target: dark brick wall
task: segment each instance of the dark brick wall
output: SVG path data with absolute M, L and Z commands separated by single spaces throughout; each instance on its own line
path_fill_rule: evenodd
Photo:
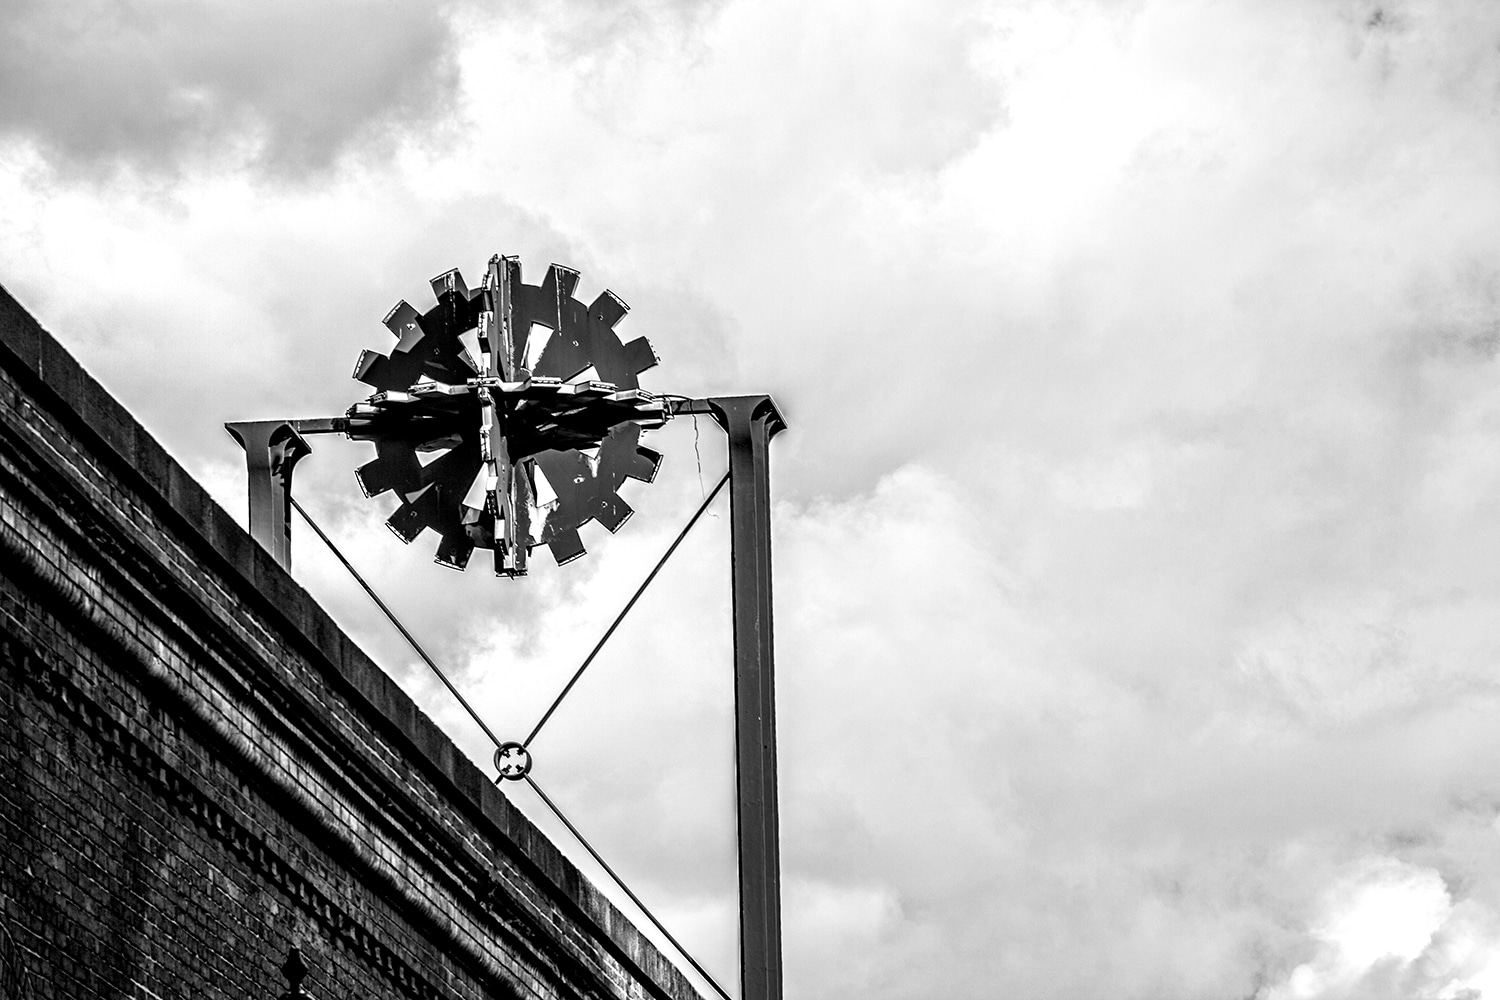
M 304 986 L 317 998 L 697 998 L 689 984 L 563 857 L 156 443 L 4 290 L 0 288 L 0 997 L 276 997 L 286 988 L 278 969 L 294 945 L 312 968 Z

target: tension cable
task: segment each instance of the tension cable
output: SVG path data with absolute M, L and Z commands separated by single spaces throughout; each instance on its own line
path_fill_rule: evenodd
M 494 781 L 523 779 L 601 868 L 677 951 L 724 1000 L 733 1000 L 728 993 L 671 933 L 585 838 L 571 821 L 530 776 L 531 759 L 525 744 L 499 739 L 397 617 L 295 498 L 288 495 L 288 501 L 453 695 L 468 714 L 497 748 L 496 759 L 501 774 Z M 727 482 L 729 477 L 727 472 L 703 502 L 539 722 L 526 742 L 530 743 L 617 627 Z
M 491 741 L 499 748 L 502 742 L 487 725 L 456 687 L 421 646 L 404 625 L 353 566 L 328 536 L 294 497 L 288 494 L 288 501 L 360 585 L 421 658 L 437 676 Z
M 706 497 L 678 535 L 662 556 L 564 687 L 523 742 L 524 746 L 529 746 L 558 707 L 660 571 L 729 480 L 730 473 L 726 472 L 715 487 Z
M 692 956 L 672 935 L 583 836 L 572 823 L 542 790 L 529 773 L 524 779 L 553 813 L 600 866 L 627 895 L 636 906 L 706 981 L 726 1000 L 731 1000 L 730 995 Z

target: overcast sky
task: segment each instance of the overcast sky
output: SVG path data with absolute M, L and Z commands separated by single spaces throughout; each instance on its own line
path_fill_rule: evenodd
M 584 300 L 608 286 L 633 307 L 620 333 L 649 336 L 663 362 L 643 383 L 658 392 L 772 392 L 791 427 L 773 446 L 787 991 L 790 998 L 1500 998 L 1500 5 L 1490 0 L 1271 0 L 985 3 L 902 0 L 476 3 L 6 0 L 0 32 L 0 280 L 240 518 L 244 470 L 224 420 L 337 414 L 364 393 L 348 376 L 361 349 L 389 347 L 380 318 L 401 297 L 427 308 L 429 278 L 456 265 L 475 283 L 492 252 L 520 254 L 532 281 L 554 260 L 581 270 Z M 725 985 L 736 985 L 727 532 L 722 506 L 692 537 L 534 746 L 538 779 Z M 589 557 L 512 582 L 433 566 L 430 536 L 404 549 L 353 481 L 370 447 L 324 440 L 298 470 L 298 493 L 456 676 L 501 735 L 520 738 L 723 468 L 722 435 L 684 418 L 650 437 L 667 458 L 657 483 L 625 490 L 640 513 L 616 536 L 585 532 Z M 297 536 L 295 575 L 478 761 L 487 744 L 305 531 Z

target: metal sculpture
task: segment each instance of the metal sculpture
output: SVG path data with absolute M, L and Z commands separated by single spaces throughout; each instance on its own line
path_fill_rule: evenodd
M 642 429 L 661 425 L 667 417 L 666 400 L 640 390 L 638 375 L 658 362 L 645 338 L 622 343 L 613 329 L 629 308 L 608 290 L 586 305 L 572 296 L 579 273 L 553 264 L 541 286 L 525 285 L 517 258 L 492 257 L 482 287 L 470 292 L 457 269 L 432 280 L 437 305 L 421 314 L 403 299 L 383 320 L 398 341 L 389 356 L 364 350 L 353 375 L 379 391 L 350 409 L 344 429 L 350 438 L 374 442 L 378 456 L 356 472 L 366 496 L 395 492 L 401 503 L 386 523 L 404 542 L 430 527 L 441 537 L 435 560 L 461 570 L 476 547 L 494 549 L 497 575 L 523 576 L 531 547 L 545 543 L 561 565 L 585 553 L 577 528 L 594 519 L 614 533 L 633 512 L 617 492 L 625 477 L 651 482 L 661 457 L 638 443 Z M 425 465 L 418 456 L 423 452 L 443 453 Z
M 246 422 L 225 425 L 246 449 L 250 486 L 250 533 L 288 567 L 292 469 L 311 450 L 304 435 L 339 433 L 375 444 L 376 457 L 356 470 L 359 484 L 368 497 L 394 492 L 400 503 L 386 524 L 408 544 L 429 527 L 439 535 L 436 561 L 462 570 L 476 548 L 492 548 L 497 576 L 525 575 L 530 549 L 545 543 L 560 565 L 585 553 L 578 529 L 592 519 L 614 533 L 633 512 L 617 492 L 626 477 L 651 482 L 662 457 L 640 444 L 640 433 L 679 413 L 712 415 L 728 436 L 734 633 L 737 803 L 742 1000 L 781 1000 L 782 981 L 768 444 L 786 426 L 772 399 L 765 395 L 693 399 L 641 391 L 638 376 L 658 361 L 644 338 L 622 343 L 613 329 L 628 308 L 609 290 L 587 305 L 573 297 L 578 272 L 553 264 L 540 286 L 524 284 L 516 257 L 492 257 L 481 287 L 471 292 L 456 269 L 432 280 L 436 304 L 423 314 L 402 300 L 384 319 L 397 341 L 389 355 L 363 351 L 353 376 L 377 390 L 338 418 Z M 527 743 L 499 740 L 372 591 L 377 602 L 495 743 L 496 780 L 528 781 L 552 809 L 557 809 L 529 776 L 533 761 Z M 597 652 L 598 645 L 526 740 L 530 742 Z

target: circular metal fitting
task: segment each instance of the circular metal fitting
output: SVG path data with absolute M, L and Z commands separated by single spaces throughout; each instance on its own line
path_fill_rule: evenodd
M 498 772 L 499 779 L 510 780 L 520 780 L 528 774 L 532 766 L 532 757 L 524 745 L 516 741 L 505 741 L 498 746 L 494 754 L 494 764 Z

